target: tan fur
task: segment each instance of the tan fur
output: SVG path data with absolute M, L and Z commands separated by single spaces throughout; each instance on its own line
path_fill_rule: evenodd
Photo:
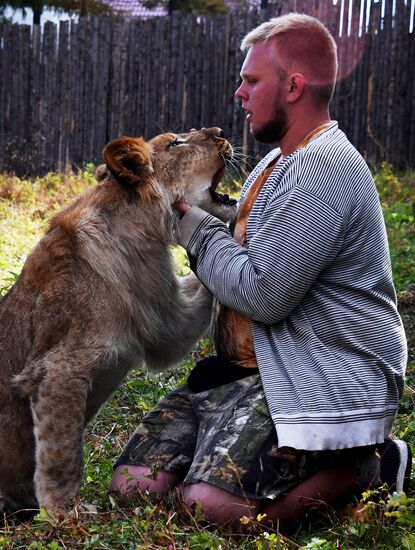
M 177 217 L 170 204 L 184 198 L 226 221 L 234 215 L 234 208 L 214 201 L 208 189 L 215 173 L 223 167 L 225 157 L 231 154 L 230 144 L 220 137 L 219 128 L 179 135 L 163 134 L 146 143 L 140 138 L 122 138 L 108 144 L 103 152 L 107 167 L 97 169 L 98 185 L 88 190 L 71 205 L 53 218 L 45 235 L 28 257 L 19 280 L 0 304 L 0 510 L 10 510 L 37 504 L 55 511 L 67 508 L 78 494 L 82 470 L 82 442 L 84 427 L 102 404 L 120 384 L 130 369 L 144 362 L 149 369 L 161 370 L 181 360 L 205 330 L 210 319 L 211 297 L 192 275 L 180 281 L 175 275 L 168 247 L 173 243 Z M 183 143 L 171 145 L 177 137 Z

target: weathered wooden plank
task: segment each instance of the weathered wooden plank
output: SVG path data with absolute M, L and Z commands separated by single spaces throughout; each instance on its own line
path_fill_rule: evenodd
M 415 126 L 415 71 L 412 70 L 412 74 L 407 70 L 409 66 L 413 67 L 415 55 L 415 33 L 409 33 L 409 24 L 411 13 L 411 6 L 409 2 L 405 5 L 405 15 L 402 23 L 403 27 L 403 41 L 402 48 L 406 55 L 404 55 L 401 69 L 405 74 L 405 89 L 403 93 L 402 104 L 402 111 L 404 134 L 403 141 L 407 148 L 402 152 L 403 156 L 401 160 L 402 165 L 409 166 L 414 166 L 415 156 L 415 133 L 413 130 Z
M 84 162 L 100 162 L 102 157 L 98 154 L 105 144 L 105 123 L 107 88 L 104 84 L 107 80 L 107 75 L 108 71 L 106 65 L 108 58 L 108 40 L 102 40 L 102 32 L 107 20 L 105 17 L 101 19 L 93 17 L 90 23 L 91 28 L 89 46 L 89 59 L 90 65 L 87 77 L 86 93 L 90 115 L 90 122 L 88 128 L 90 137 L 88 141 L 89 151 L 87 156 Z
M 227 122 L 228 101 L 227 92 L 227 85 L 229 69 L 228 50 L 228 43 L 227 26 L 228 18 L 226 14 L 217 17 L 218 32 L 217 47 L 216 80 L 215 87 L 217 90 L 217 103 L 215 115 L 217 116 L 220 127 L 221 127 L 226 135 L 228 135 Z
M 58 43 L 56 26 L 49 22 L 42 31 L 36 27 L 32 32 L 18 25 L 4 24 L 1 29 L 0 52 L 0 166 L 20 172 L 40 173 L 53 168 L 63 168 L 68 160 L 76 167 L 89 161 L 100 162 L 103 143 L 123 133 L 142 134 L 148 138 L 163 130 L 185 130 L 203 125 L 221 125 L 228 136 L 252 155 L 263 155 L 268 148 L 255 141 L 250 135 L 239 101 L 234 96 L 244 55 L 238 47 L 242 36 L 262 21 L 277 14 L 274 7 L 258 11 L 240 11 L 225 15 L 194 17 L 176 15 L 150 21 L 116 21 L 100 18 L 84 18 L 77 23 L 61 23 Z M 345 78 L 339 82 L 332 103 L 332 112 L 357 146 L 371 160 L 389 159 L 398 164 L 415 163 L 415 85 L 412 67 L 414 56 L 414 34 L 409 34 L 410 6 L 402 0 L 396 0 L 396 18 L 393 22 L 392 3 L 385 2 L 385 17 L 380 22 L 380 3 L 370 3 L 371 25 L 366 36 L 358 38 L 358 21 L 367 5 L 367 0 L 339 1 L 333 6 L 330 2 L 290 0 L 283 5 L 284 12 L 296 9 L 314 14 L 327 25 L 335 36 L 339 33 L 339 13 L 343 5 L 342 37 L 338 38 L 340 67 Z M 348 7 L 352 9 L 351 37 L 345 37 L 349 20 Z
M 393 119 L 393 102 L 395 94 L 396 80 L 395 68 L 396 60 L 396 40 L 395 21 L 392 15 L 392 5 L 386 6 L 385 13 L 384 24 L 385 40 L 388 53 L 388 63 L 391 67 L 388 73 L 388 77 L 386 80 L 384 70 L 382 74 L 382 86 L 386 117 L 385 123 L 383 130 L 382 142 L 385 148 L 384 154 L 382 160 L 390 160 L 390 148 L 393 131 L 394 120 Z
M 168 129 L 167 126 L 167 99 L 169 94 L 169 90 L 167 82 L 167 65 L 166 60 L 169 55 L 168 49 L 166 45 L 167 25 L 166 19 L 163 18 L 161 22 L 157 22 L 156 26 L 158 30 L 159 50 L 159 55 L 157 64 L 159 84 L 158 83 L 159 97 L 158 130 L 162 132 Z
M 144 123 L 143 134 L 146 139 L 153 137 L 157 132 L 157 128 L 155 121 L 154 112 L 150 96 L 152 87 L 153 62 L 152 55 L 152 38 L 149 31 L 149 22 L 147 21 L 143 23 L 145 31 L 145 59 L 143 59 L 143 67 L 144 71 L 143 76 L 143 101 Z M 172 59 L 168 62 L 172 65 Z M 167 113 L 169 114 L 169 109 L 167 109 Z
M 359 39 L 359 22 L 360 0 L 354 0 L 352 4 L 352 12 L 350 21 L 349 38 L 351 42 L 350 54 L 353 60 L 353 71 L 350 78 L 351 82 L 350 97 L 351 100 L 350 123 L 349 135 L 352 142 L 356 147 L 359 147 L 360 121 L 358 118 L 359 106 L 360 101 L 358 88 L 359 84 L 359 69 L 361 65 L 361 61 L 362 51 L 360 47 L 361 45 Z
M 234 94 L 237 83 L 235 72 L 235 63 L 233 62 L 235 55 L 234 48 L 234 44 L 232 40 L 232 17 L 230 13 L 224 17 L 224 60 L 222 78 L 223 78 L 224 102 L 225 121 L 224 124 L 224 132 L 227 137 L 232 136 L 232 119 L 234 99 Z
M 69 63 L 70 59 L 69 55 L 69 37 L 70 25 L 69 21 L 62 21 L 59 26 L 58 52 L 57 75 L 59 82 L 59 101 L 60 105 L 59 114 L 58 151 L 57 166 L 59 170 L 64 170 L 69 161 L 68 140 L 70 130 L 70 126 L 67 122 L 67 115 L 70 111 L 70 104 L 69 100 L 70 90 L 70 72 Z
M 56 58 L 55 60 L 57 30 L 56 25 L 48 21 L 44 26 L 42 46 L 42 68 L 41 73 L 42 77 L 41 84 L 42 95 L 41 104 L 42 108 L 41 117 L 41 137 L 40 148 L 41 168 L 45 171 L 52 170 L 56 162 L 55 129 L 55 116 L 56 112 L 55 97 L 56 84 L 55 73 Z
M 0 74 L 4 76 L 0 80 L 0 107 L 5 104 L 5 81 L 4 77 L 5 73 L 6 57 L 6 52 L 4 48 L 0 47 Z M 4 113 L 0 112 L 0 170 L 2 170 L 4 166 L 5 158 L 4 159 L 5 140 Z M 4 44 L 4 27 L 0 25 L 0 44 Z
M 407 153 L 407 147 L 406 147 L 408 131 L 410 131 L 405 114 L 407 100 L 408 78 L 408 73 L 405 69 L 409 64 L 409 60 L 407 57 L 406 38 L 408 34 L 406 26 L 407 20 L 405 16 L 405 0 L 396 0 L 395 18 L 395 22 L 392 35 L 395 45 L 395 59 L 394 65 L 395 81 L 392 109 L 393 122 L 389 145 L 389 160 L 398 166 Z
M 145 104 L 144 106 L 145 92 L 145 63 L 148 53 L 146 47 L 145 35 L 143 22 L 138 22 L 136 33 L 134 39 L 135 43 L 139 45 L 140 52 L 138 57 L 139 61 L 137 68 L 137 86 L 136 90 L 137 98 L 137 118 L 136 122 L 137 126 L 137 135 L 141 137 L 144 133 L 144 112 Z
M 19 132 L 20 122 L 19 118 L 20 106 L 24 99 L 19 88 L 19 72 L 20 42 L 20 29 L 18 25 L 11 25 L 8 38 L 8 42 L 10 49 L 10 58 L 9 56 L 10 69 L 7 74 L 9 87 L 8 94 L 7 117 L 8 141 L 7 145 L 10 156 L 18 171 L 21 168 L 22 145 L 19 139 Z
M 409 154 L 407 160 L 409 166 L 414 167 L 415 165 L 415 134 L 414 130 L 415 126 L 415 71 L 412 70 L 410 82 L 410 89 L 408 95 L 408 100 L 407 104 L 409 107 L 409 114 L 407 110 L 405 114 L 410 120 L 410 131 L 408 139 Z M 415 31 L 411 34 L 408 34 L 407 46 L 409 53 L 408 57 L 412 65 L 415 58 Z
M 163 102 L 169 89 L 164 89 L 161 84 L 161 79 L 163 76 L 162 70 L 163 63 L 152 62 L 150 68 L 149 67 L 151 80 L 148 93 L 150 94 L 150 105 L 149 109 L 151 113 L 151 119 L 149 122 L 149 127 L 146 138 L 150 138 L 159 133 L 161 131 Z M 152 55 L 155 60 L 163 59 L 167 52 L 164 51 L 163 25 L 159 25 L 157 21 L 154 20 L 149 22 L 147 29 L 147 47 L 145 55 Z M 149 52 L 148 48 L 152 49 Z
M 376 68 L 376 57 L 378 53 L 380 21 L 380 6 L 376 5 L 377 10 L 372 10 L 368 34 L 370 47 L 367 77 L 367 86 L 366 123 L 366 149 L 368 157 L 377 162 L 380 152 L 376 134 L 376 125 L 377 121 L 375 116 L 376 98 L 378 86 L 378 74 Z
M 193 67 L 190 62 L 192 55 L 191 56 L 192 48 L 191 35 L 189 32 L 189 28 L 192 24 L 193 18 L 187 15 L 183 19 L 183 23 L 184 31 L 182 37 L 183 42 L 182 64 L 183 79 L 182 86 L 182 95 L 179 99 L 180 103 L 180 109 L 181 129 L 184 131 L 188 131 L 192 124 L 191 118 L 189 116 L 189 74 L 193 71 Z
M 30 89 L 28 101 L 30 116 L 28 124 L 27 123 L 31 150 L 30 162 L 27 169 L 30 174 L 35 174 L 40 172 L 39 161 L 40 123 L 40 108 L 42 93 L 40 83 L 40 66 L 41 44 L 41 35 L 39 27 L 35 26 L 32 31 L 31 52 L 31 56 L 29 64 L 29 73 Z
M 359 149 L 367 160 L 369 158 L 368 145 L 367 125 L 368 115 L 367 109 L 369 88 L 368 90 L 369 75 L 371 70 L 371 51 L 373 42 L 371 33 L 368 26 L 368 33 L 366 30 L 366 0 L 361 0 L 363 8 L 363 16 L 361 24 L 359 40 L 363 51 L 363 55 L 358 68 L 359 72 L 358 101 L 359 105 L 356 114 L 357 118 L 355 123 L 359 126 Z M 372 22 L 368 20 L 368 25 Z
M 355 103 L 355 109 L 353 125 L 355 130 L 355 136 L 354 138 L 356 146 L 361 153 L 366 157 L 366 147 L 365 138 L 366 134 L 365 130 L 366 126 L 366 119 L 367 113 L 364 107 L 367 103 L 367 76 L 369 58 L 368 55 L 369 51 L 367 47 L 366 36 L 359 36 L 357 39 L 357 51 L 360 56 L 360 60 L 356 68 L 355 76 L 356 86 L 354 99 Z

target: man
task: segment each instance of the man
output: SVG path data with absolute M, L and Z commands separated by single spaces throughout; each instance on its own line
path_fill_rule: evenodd
M 248 51 L 241 73 L 242 82 L 235 95 L 241 99 L 253 135 L 260 141 L 279 145 L 257 165 L 244 186 L 233 236 L 222 222 L 185 202 L 175 205 L 183 216 L 179 225 L 181 243 L 189 254 L 193 270 L 218 301 L 215 342 L 218 358 L 199 363 L 190 376 L 188 386 L 176 390 L 145 418 L 117 463 L 111 487 L 127 494 L 136 488 L 162 494 L 177 486 L 186 504 L 200 503 L 208 521 L 237 528 L 243 515 L 251 518 L 262 512 L 270 521 L 297 519 L 319 502 L 332 502 L 359 483 L 364 486 L 379 479 L 375 445 L 381 445 L 390 432 L 402 393 L 406 353 L 405 335 L 397 310 L 385 229 L 376 189 L 366 164 L 328 113 L 337 73 L 336 44 L 321 22 L 307 15 L 289 14 L 260 25 L 246 36 L 241 46 Z M 402 485 L 403 474 L 397 479 L 398 466 L 408 474 L 410 459 L 406 443 L 396 442 L 389 446 L 390 482 Z M 236 379 L 219 385 L 212 379 L 218 367 Z M 152 475 L 152 467 L 156 462 L 159 473 Z

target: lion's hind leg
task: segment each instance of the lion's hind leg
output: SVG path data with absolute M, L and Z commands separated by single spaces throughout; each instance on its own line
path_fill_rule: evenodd
M 34 478 L 35 492 L 40 506 L 56 512 L 68 510 L 78 495 L 81 481 L 83 465 L 83 436 L 85 424 L 85 415 L 88 390 L 91 385 L 92 363 L 97 360 L 95 353 L 83 347 L 79 342 L 61 342 L 57 348 L 49 351 L 42 357 L 36 359 L 36 370 L 43 373 L 33 385 L 30 374 L 34 365 L 29 365 L 15 381 L 23 392 L 29 391 L 30 406 L 33 420 L 35 444 L 35 469 Z
M 48 374 L 40 389 L 36 400 L 32 400 L 32 408 L 36 446 L 36 468 L 34 478 L 36 493 L 40 506 L 55 511 L 66 510 L 78 495 L 81 480 L 83 465 L 83 434 L 84 430 L 87 389 L 85 382 L 74 377 L 68 378 L 62 373 L 53 373 Z
M 19 499 L 15 489 L 15 494 L 12 496 L 4 494 L 0 491 L 0 527 L 4 521 L 11 522 L 21 522 L 30 520 L 39 510 L 38 504 L 33 491 L 28 491 L 26 486 L 23 491 L 21 491 Z
M 34 448 L 33 425 L 28 400 L 16 394 L 7 379 L 0 384 L 0 515 L 12 513 L 23 508 L 32 508 L 36 506 L 33 484 L 34 464 Z

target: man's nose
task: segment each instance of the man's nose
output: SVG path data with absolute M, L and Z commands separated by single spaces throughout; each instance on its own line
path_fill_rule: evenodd
M 242 100 L 246 98 L 246 94 L 244 90 L 244 83 L 241 83 L 239 87 L 236 90 L 234 94 L 237 97 Z

